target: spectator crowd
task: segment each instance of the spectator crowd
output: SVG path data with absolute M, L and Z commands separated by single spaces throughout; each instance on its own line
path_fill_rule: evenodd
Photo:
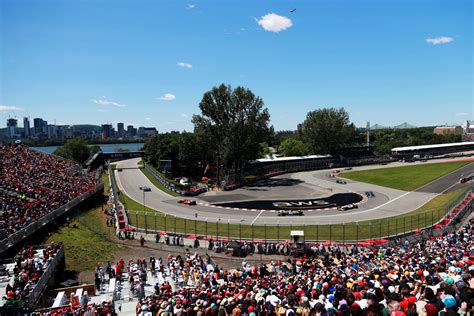
M 8 314 L 12 311 L 27 310 L 27 306 L 25 305 L 28 301 L 29 296 L 45 271 L 60 249 L 62 245 L 61 243 L 55 244 L 53 243 L 45 248 L 40 250 L 36 250 L 31 246 L 25 246 L 14 258 L 14 264 L 13 271 L 8 271 L 3 265 L 1 270 L 12 278 L 10 280 L 6 285 L 5 291 L 6 295 L 1 298 L 5 301 L 0 313 Z
M 93 177 L 83 172 L 81 166 L 74 162 L 36 151 L 22 144 L 0 144 L 0 240 L 26 227 L 52 211 L 95 188 L 98 183 Z
M 198 256 L 168 257 L 166 265 L 175 286 L 163 281 L 157 282 L 154 295 L 141 296 L 136 308 L 136 315 L 146 316 L 195 315 L 239 316 L 272 315 L 280 316 L 339 315 L 384 315 L 397 316 L 472 315 L 474 300 L 474 259 L 473 226 L 468 223 L 458 232 L 444 234 L 429 240 L 421 240 L 415 243 L 403 243 L 393 248 L 354 248 L 345 253 L 338 247 L 314 247 L 314 254 L 310 257 L 253 266 L 243 261 L 240 269 L 227 270 L 207 264 Z M 161 271 L 161 258 L 152 265 Z M 142 271 L 147 269 L 142 259 L 138 265 Z

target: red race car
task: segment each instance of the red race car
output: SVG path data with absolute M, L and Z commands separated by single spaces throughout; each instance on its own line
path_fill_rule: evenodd
M 184 200 L 180 200 L 177 202 L 181 204 L 192 205 L 196 205 L 196 201 L 187 199 L 182 199 Z

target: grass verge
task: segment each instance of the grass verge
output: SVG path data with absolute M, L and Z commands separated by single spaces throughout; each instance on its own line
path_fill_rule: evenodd
M 341 177 L 357 181 L 369 183 L 406 191 L 412 191 L 432 181 L 458 169 L 470 163 L 471 162 L 446 162 L 448 163 L 419 164 L 407 166 L 356 171 L 340 173 L 340 177 Z
M 168 189 L 164 186 L 149 172 L 144 168 L 140 168 L 141 172 L 160 190 L 164 192 L 173 196 L 179 196 L 179 194 Z
M 105 223 L 105 219 L 101 215 L 103 211 L 102 206 L 86 210 L 79 209 L 72 214 L 69 225 L 63 225 L 47 238 L 47 243 L 61 241 L 65 244 L 66 262 L 66 270 L 77 273 L 85 271 L 93 271 L 98 263 L 105 263 L 113 259 L 118 247 L 114 241 L 112 228 L 108 227 Z M 101 178 L 105 185 L 104 191 L 107 196 L 110 185 L 106 171 Z

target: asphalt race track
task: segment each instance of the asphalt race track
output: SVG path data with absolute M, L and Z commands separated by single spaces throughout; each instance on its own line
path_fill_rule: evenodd
M 194 198 L 199 205 L 191 206 L 176 203 L 181 198 L 171 196 L 156 188 L 137 167 L 138 158 L 116 162 L 118 168 L 123 168 L 121 172 L 115 171 L 115 175 L 120 190 L 134 200 L 143 204 L 145 198 L 146 206 L 172 216 L 203 220 L 213 222 L 217 221 L 235 223 L 263 225 L 335 224 L 381 218 L 407 213 L 423 205 L 440 193 L 470 185 L 470 183 L 458 184 L 461 174 L 474 173 L 474 163 L 469 164 L 412 192 L 401 191 L 375 185 L 347 180 L 347 184 L 336 183 L 336 179 L 329 176 L 331 170 L 322 170 L 281 175 L 248 187 L 226 192 L 219 192 L 211 191 Z M 277 212 L 252 208 L 245 208 L 216 205 L 224 203 L 239 203 L 247 201 L 298 201 L 326 198 L 339 193 L 355 193 L 363 197 L 358 209 L 349 210 L 342 212 L 334 208 L 305 210 L 305 216 L 286 217 L 282 218 L 277 216 Z M 393 163 L 387 166 L 368 166 L 353 168 L 357 170 L 392 167 L 404 165 L 408 163 Z M 365 198 L 365 191 L 373 191 L 376 198 Z M 145 184 L 152 190 L 144 194 L 139 188 Z

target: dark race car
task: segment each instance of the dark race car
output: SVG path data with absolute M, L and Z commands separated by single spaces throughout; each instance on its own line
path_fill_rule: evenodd
M 279 211 L 278 216 L 303 216 L 304 214 L 302 210 L 281 210 L 283 211 Z

